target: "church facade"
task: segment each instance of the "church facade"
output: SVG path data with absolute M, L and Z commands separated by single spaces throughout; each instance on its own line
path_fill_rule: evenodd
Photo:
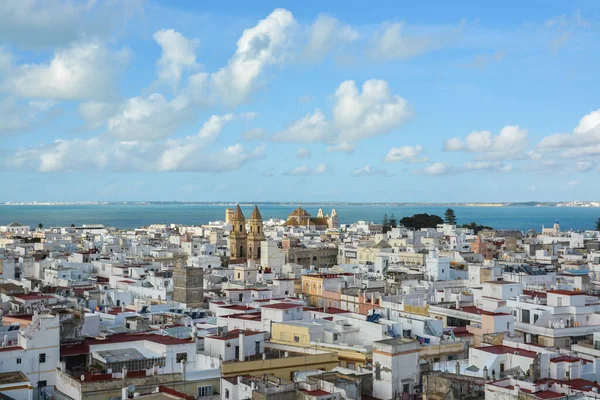
M 232 261 L 233 260 L 240 260 L 249 259 L 260 260 L 261 254 L 261 244 L 265 239 L 263 228 L 263 219 L 256 204 L 250 217 L 247 221 L 239 205 L 232 211 L 226 210 L 228 221 L 232 226 L 228 241 Z M 248 225 L 248 231 L 246 228 L 246 221 Z
M 285 223 L 286 226 L 303 227 L 310 228 L 318 230 L 335 229 L 339 228 L 338 214 L 335 208 L 332 209 L 331 215 L 324 215 L 322 209 L 318 210 L 317 217 L 312 217 L 307 211 L 300 207 L 299 207 L 289 214 L 287 221 Z

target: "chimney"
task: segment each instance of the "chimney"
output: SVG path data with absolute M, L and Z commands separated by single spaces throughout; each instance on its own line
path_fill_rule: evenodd
M 455 365 L 455 371 L 456 375 L 460 375 L 460 365 L 458 361 L 457 361 Z
M 187 362 L 184 360 L 182 360 L 181 363 L 181 373 L 184 379 L 185 379 L 186 373 L 186 366 Z
M 123 366 L 122 371 L 122 379 L 125 380 L 127 376 L 127 367 L 125 366 Z
M 244 344 L 245 340 L 245 334 L 243 330 L 240 330 L 239 337 L 239 345 L 238 343 L 239 349 L 239 355 L 238 360 L 243 362 L 244 360 L 245 362 L 245 348 Z
M 489 378 L 488 374 L 488 370 L 487 366 L 484 366 L 483 371 L 483 378 L 486 380 L 490 379 Z
M 125 388 L 122 388 L 122 394 L 121 398 L 124 399 L 128 399 L 129 397 L 129 391 L 127 387 L 123 387 Z

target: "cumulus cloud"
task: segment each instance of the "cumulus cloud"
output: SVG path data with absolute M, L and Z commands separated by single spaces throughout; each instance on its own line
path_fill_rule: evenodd
M 157 63 L 159 71 L 159 78 L 169 83 L 175 87 L 179 84 L 182 74 L 185 69 L 190 69 L 196 67 L 196 50 L 199 44 L 198 39 L 188 39 L 178 32 L 172 29 L 167 30 L 163 29 L 154 33 L 154 38 L 160 46 L 162 50 L 162 54 Z
M 335 18 L 325 14 L 320 14 L 310 28 L 310 38 L 304 52 L 305 56 L 311 60 L 318 60 L 323 58 L 327 54 L 337 47 L 346 43 L 356 41 L 359 37 L 359 33 L 350 26 L 343 23 Z
M 115 114 L 118 109 L 118 104 L 110 102 L 92 101 L 87 101 L 89 102 L 80 103 L 79 110 L 80 115 L 88 127 L 94 129 L 102 126 L 107 119 Z
M 18 100 L 11 97 L 0 98 L 0 133 L 12 133 L 25 130 L 31 127 L 31 125 L 38 122 L 48 115 L 48 112 L 56 106 L 56 102 L 48 100 Z
M 402 161 L 412 163 L 427 162 L 429 158 L 425 157 L 420 157 L 424 150 L 423 146 L 417 145 L 413 146 L 392 147 L 388 152 L 384 160 L 385 162 L 392 163 L 398 162 Z
M 41 98 L 61 100 L 80 100 L 95 99 L 112 96 L 115 92 L 116 78 L 128 59 L 129 54 L 127 50 L 112 51 L 100 42 L 93 42 L 89 43 L 76 43 L 67 48 L 55 51 L 53 58 L 48 63 L 28 64 L 10 67 L 2 84 L 4 90 L 16 95 L 29 98 Z
M 525 153 L 528 142 L 528 131 L 517 126 L 505 126 L 497 136 L 489 131 L 474 131 L 468 135 L 464 139 L 456 138 L 452 138 L 445 141 L 443 146 L 443 150 L 448 152 L 457 151 L 462 151 L 478 153 L 485 153 L 485 158 L 506 159 L 527 157 Z
M 234 119 L 234 115 L 230 113 L 221 116 L 217 115 L 211 116 L 208 121 L 205 122 L 199 132 L 199 137 L 207 139 L 212 140 L 216 139 L 220 134 L 225 124 L 226 124 Z
M 271 65 L 278 61 L 281 56 L 280 52 L 288 44 L 290 31 L 295 24 L 292 13 L 284 9 L 275 9 L 272 13 L 253 27 L 245 30 L 237 43 L 237 50 L 226 66 L 210 76 L 210 81 L 214 93 L 222 102 L 235 105 L 243 101 L 253 89 L 257 79 L 267 66 Z
M 157 92 L 149 95 L 130 98 L 123 104 L 118 112 L 108 120 L 108 133 L 116 138 L 124 140 L 154 140 L 174 134 L 179 127 L 190 120 L 194 116 L 190 104 L 189 99 L 183 96 L 179 96 L 170 101 Z
M 93 170 L 158 172 L 175 171 L 220 172 L 236 170 L 247 162 L 264 157 L 266 149 L 265 145 L 260 145 L 251 150 L 238 143 L 224 148 L 208 149 L 221 126 L 219 122 L 208 120 L 198 134 L 181 138 L 154 141 L 124 140 L 116 140 L 104 135 L 89 139 L 57 140 L 52 144 L 19 150 L 4 160 L 4 167 L 18 169 L 32 169 L 44 172 Z M 227 120 L 227 116 L 222 116 L 221 121 Z
M 265 137 L 266 133 L 264 129 L 262 128 L 253 128 L 243 133 L 243 138 L 248 141 L 261 139 Z
M 401 97 L 392 93 L 387 82 L 382 80 L 371 79 L 362 84 L 362 92 L 358 89 L 355 82 L 351 80 L 341 82 L 334 95 L 333 118 L 329 121 L 322 111 L 318 109 L 291 124 L 285 129 L 274 135 L 273 139 L 277 141 L 304 142 L 324 142 L 333 145 L 332 150 L 342 148 L 348 151 L 355 142 L 378 135 L 388 133 L 410 117 L 412 113 L 407 101 Z
M 384 60 L 412 58 L 442 48 L 455 40 L 462 30 L 462 23 L 457 27 L 436 27 L 435 31 L 412 33 L 408 33 L 409 28 L 405 22 L 396 22 L 394 23 L 384 23 L 373 38 L 373 47 L 372 54 L 375 58 Z
M 126 24 L 131 17 L 137 14 L 141 15 L 143 0 L 115 1 L 33 0 L 5 0 L 0 2 L 0 42 L 10 43 L 29 48 L 37 48 L 63 46 L 68 43 L 90 37 L 96 37 L 113 34 Z
M 350 154 L 354 152 L 355 148 L 356 147 L 352 144 L 347 142 L 344 142 L 331 146 L 326 147 L 326 152 L 330 153 L 334 153 L 336 152 Z
M 297 158 L 300 159 L 309 159 L 312 157 L 312 153 L 309 149 L 303 148 L 298 148 L 297 153 Z
M 427 175 L 441 175 L 458 174 L 470 172 L 481 172 L 504 173 L 508 173 L 512 171 L 514 167 L 510 164 L 507 164 L 501 161 L 470 161 L 461 166 L 456 166 L 441 162 L 436 162 L 432 163 L 420 170 L 414 172 Z
M 311 167 L 307 165 L 304 165 L 296 167 L 284 172 L 284 175 L 295 176 L 321 175 L 327 172 L 327 166 L 325 163 L 321 163 L 314 167 Z
M 537 151 L 544 153 L 558 153 L 560 157 L 567 159 L 577 159 L 585 165 L 592 160 L 594 164 L 600 160 L 600 109 L 588 113 L 582 117 L 572 133 L 562 133 L 550 135 L 542 139 L 537 146 Z M 584 168 L 582 171 L 590 169 Z
M 371 165 L 368 164 L 364 166 L 359 168 L 358 168 L 353 171 L 352 175 L 356 177 L 380 176 L 386 176 L 388 175 L 387 171 L 386 171 L 382 169 L 376 169 L 371 166 Z

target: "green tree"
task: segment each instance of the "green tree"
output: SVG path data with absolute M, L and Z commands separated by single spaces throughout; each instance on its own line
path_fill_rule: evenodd
M 43 228 L 43 224 L 40 222 L 38 225 L 38 229 L 42 230 Z
M 445 211 L 444 218 L 444 219 L 447 224 L 456 225 L 456 216 L 454 210 L 450 208 L 449 208 Z
M 600 217 L 599 217 L 596 222 L 595 227 L 596 225 L 596 230 L 599 231 L 600 231 Z
M 390 228 L 396 228 L 398 226 L 398 222 L 394 214 L 392 213 L 389 219 L 389 224 Z
M 384 214 L 382 224 L 382 229 L 383 233 L 387 233 L 390 229 L 390 222 L 388 218 L 387 214 Z
M 444 222 L 442 218 L 437 215 L 431 215 L 424 213 L 422 214 L 415 214 L 409 217 L 405 217 L 400 220 L 400 224 L 405 227 L 414 229 L 418 230 L 424 228 L 435 228 L 438 224 L 442 224 Z
M 71 227 L 75 227 L 75 224 L 72 223 L 70 226 Z

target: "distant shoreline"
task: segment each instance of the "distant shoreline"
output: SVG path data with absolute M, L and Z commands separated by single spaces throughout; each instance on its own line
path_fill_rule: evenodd
M 576 201 L 572 202 L 497 202 L 489 203 L 485 202 L 445 203 L 383 203 L 355 202 L 239 202 L 240 206 L 251 206 L 255 204 L 263 205 L 286 206 L 362 206 L 385 207 L 419 207 L 428 206 L 437 207 L 441 206 L 454 207 L 515 207 L 513 206 L 529 207 L 600 207 L 600 202 L 590 201 Z M 112 205 L 193 205 L 220 206 L 233 206 L 237 204 L 236 202 L 221 202 L 167 201 L 109 201 L 87 202 L 14 202 L 9 201 L 0 203 L 0 206 L 89 206 Z

